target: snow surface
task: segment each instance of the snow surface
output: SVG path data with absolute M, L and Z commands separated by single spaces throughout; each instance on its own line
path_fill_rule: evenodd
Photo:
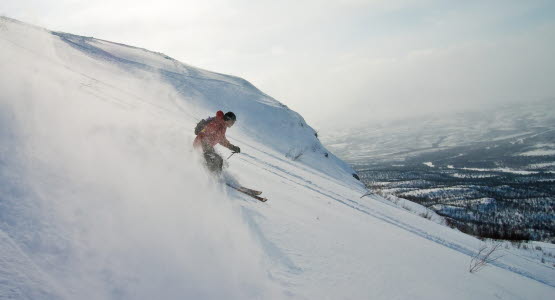
M 506 168 L 468 168 L 464 167 L 459 169 L 466 170 L 484 172 L 500 172 L 517 174 L 524 175 L 536 174 L 540 172 L 535 171 L 515 170 L 516 169 Z
M 552 167 L 555 167 L 555 162 L 548 162 L 546 163 L 537 163 L 528 165 L 526 168 L 533 169 L 540 169 Z
M 537 149 L 535 150 L 528 151 L 521 153 L 517 154 L 520 156 L 550 156 L 555 155 L 555 149 Z
M 456 299 L 550 299 L 555 293 L 555 268 L 509 251 L 493 265 L 473 275 L 467 271 L 471 258 L 484 242 L 406 211 L 376 195 L 360 198 L 367 190 L 351 176 L 352 169 L 325 149 L 302 117 L 244 80 L 191 67 L 160 54 L 133 47 L 41 29 L 6 18 L 0 18 L 0 65 L 5 75 L 0 79 L 0 299 Z M 228 138 L 243 150 L 226 161 L 226 177 L 263 191 L 269 202 L 261 203 L 222 185 L 221 180 L 210 178 L 192 147 L 193 129 L 198 119 L 214 114 L 217 109 L 234 111 L 238 117 L 236 125 L 228 130 Z M 219 148 L 225 158 L 229 153 L 228 149 Z

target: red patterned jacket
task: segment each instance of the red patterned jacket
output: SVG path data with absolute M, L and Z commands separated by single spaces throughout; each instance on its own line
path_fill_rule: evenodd
M 193 146 L 198 149 L 208 150 L 214 147 L 218 143 L 225 147 L 229 148 L 232 144 L 228 141 L 225 135 L 227 127 L 224 120 L 224 114 L 222 111 L 218 111 L 215 118 L 203 128 L 203 129 L 196 137 L 193 143 Z

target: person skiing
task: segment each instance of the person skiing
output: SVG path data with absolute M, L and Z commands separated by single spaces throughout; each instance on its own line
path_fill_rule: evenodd
M 225 136 L 226 129 L 232 127 L 237 119 L 233 112 L 228 112 L 224 114 L 222 111 L 218 111 L 215 117 L 210 120 L 200 131 L 197 135 L 193 143 L 194 148 L 198 150 L 202 150 L 208 169 L 213 172 L 218 174 L 222 171 L 223 163 L 222 157 L 215 151 L 214 147 L 216 144 L 220 144 L 225 147 L 236 153 L 240 153 L 240 148 L 230 143 Z

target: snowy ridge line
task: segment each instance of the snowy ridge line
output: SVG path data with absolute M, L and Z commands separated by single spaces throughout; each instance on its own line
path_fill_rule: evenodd
M 374 217 L 392 225 L 403 229 L 428 240 L 444 246 L 471 257 L 475 256 L 477 252 L 459 244 L 451 242 L 429 233 L 423 230 L 370 208 L 353 200 L 347 198 L 336 193 L 330 192 L 299 176 L 288 172 L 279 167 L 268 163 L 262 162 L 261 164 L 265 165 L 269 168 L 263 167 L 261 168 L 288 181 L 309 189 L 317 193 L 334 200 L 340 203 L 367 215 Z M 539 278 L 528 272 L 519 268 L 508 265 L 499 261 L 496 261 L 490 264 L 547 285 L 555 288 L 555 282 Z M 306 183 L 305 185 L 269 169 L 270 167 L 295 178 L 300 179 Z M 260 162 L 261 160 L 249 155 L 247 155 Z M 256 165 L 253 163 L 241 158 L 245 162 Z M 373 195 L 372 199 L 378 200 Z M 331 193 L 330 194 L 326 194 L 325 192 Z M 534 263 L 538 265 L 536 261 Z M 335 194 L 336 196 L 330 195 Z
M 142 70 L 148 71 L 159 74 L 170 83 L 171 83 L 178 92 L 182 82 L 182 78 L 185 77 L 196 80 L 204 81 L 208 81 L 226 84 L 239 88 L 245 93 L 254 94 L 257 92 L 275 101 L 277 101 L 259 90 L 246 80 L 235 76 L 226 75 L 209 71 L 204 71 L 214 75 L 225 76 L 242 82 L 244 84 L 239 84 L 225 80 L 195 76 L 188 74 L 176 72 L 127 59 L 114 55 L 103 49 L 87 43 L 87 40 L 94 39 L 61 32 L 50 32 L 77 50 L 92 56 L 96 56 L 106 60 L 125 65 L 130 65 Z M 101 81 L 102 80 L 94 79 L 97 81 L 113 88 L 127 93 L 140 101 L 154 106 L 170 114 L 174 118 L 181 120 L 180 116 L 173 115 L 176 113 L 170 109 L 162 107 L 138 96 Z M 200 119 L 186 111 L 179 110 L 192 118 L 198 122 Z M 125 46 L 142 50 L 149 53 L 153 53 L 157 55 L 163 55 L 145 49 L 124 45 Z M 193 67 L 187 67 L 198 73 L 200 69 Z M 102 40 L 97 40 L 113 44 L 120 44 Z M 77 39 L 83 43 L 80 43 L 72 40 L 71 38 Z
M 130 92 L 116 86 L 110 84 L 98 79 L 73 69 L 67 65 L 57 61 L 55 61 L 46 56 L 36 53 L 36 52 L 7 39 L 0 37 L 0 39 L 6 41 L 14 46 L 24 50 L 34 55 L 35 56 L 55 65 L 62 67 L 68 71 L 72 72 L 94 82 L 99 83 L 113 90 L 119 91 L 132 97 L 138 101 L 151 106 L 160 111 L 158 113 L 163 113 L 167 116 L 171 117 L 181 124 L 184 124 L 182 117 L 178 116 L 176 112 L 152 102 Z M 179 111 L 187 114 L 196 120 L 200 120 L 186 111 L 181 110 Z M 135 107 L 132 103 L 127 102 L 123 101 L 128 105 Z M 83 85 L 91 89 L 93 88 L 88 86 L 84 82 Z
M 206 81 L 212 81 L 244 88 L 244 87 L 238 84 L 223 80 L 211 78 L 205 78 L 194 76 L 187 74 L 179 73 L 160 68 L 155 67 L 135 61 L 119 57 L 112 54 L 98 47 L 96 47 L 86 42 L 87 40 L 92 38 L 80 36 L 62 32 L 51 32 L 52 34 L 57 36 L 65 42 L 77 49 L 90 55 L 93 54 L 110 60 L 116 62 L 132 65 L 139 68 L 150 71 L 157 71 L 165 75 L 170 75 L 184 77 Z M 70 38 L 78 39 L 84 42 L 81 43 L 74 41 Z M 147 50 L 135 47 L 136 49 L 140 49 L 148 52 L 155 53 Z M 112 42 L 101 40 L 105 42 L 112 43 Z

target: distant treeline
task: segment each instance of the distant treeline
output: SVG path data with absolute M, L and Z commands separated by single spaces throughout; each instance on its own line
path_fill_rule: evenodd
M 369 188 L 412 201 L 430 208 L 446 218 L 449 225 L 464 232 L 478 237 L 511 240 L 532 240 L 550 242 L 555 242 L 555 174 L 547 172 L 523 175 L 491 171 L 487 172 L 455 169 L 418 167 L 405 167 L 358 170 L 361 179 Z

